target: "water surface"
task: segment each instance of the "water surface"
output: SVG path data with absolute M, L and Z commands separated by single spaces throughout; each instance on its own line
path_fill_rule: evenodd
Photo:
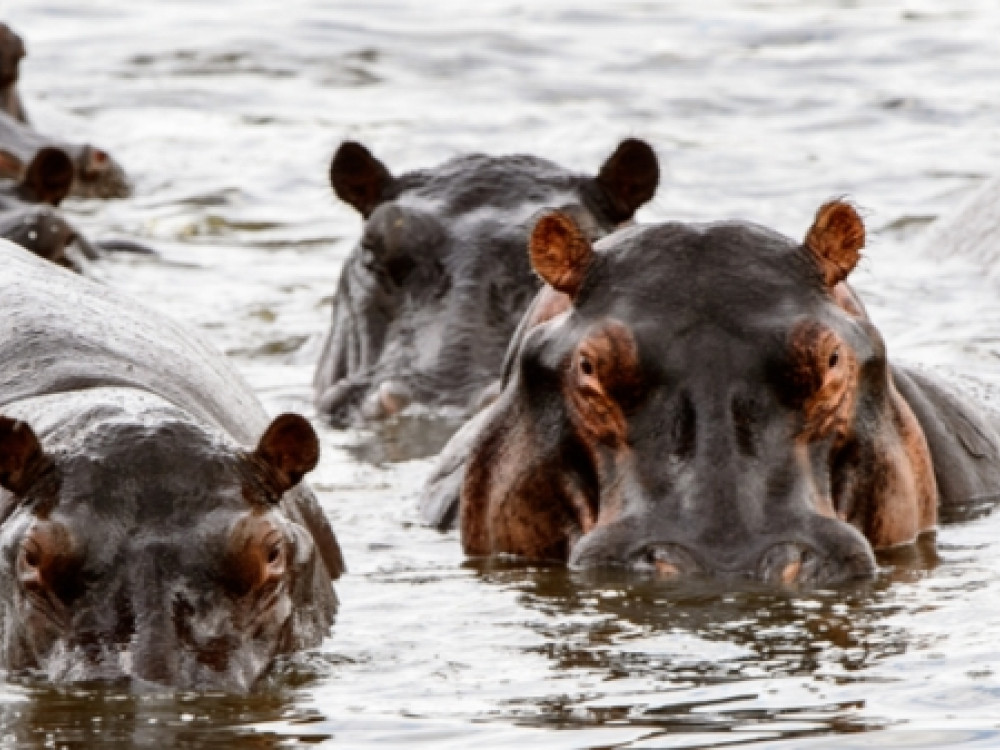
M 397 173 L 468 151 L 538 153 L 580 171 L 594 171 L 621 138 L 632 134 L 653 142 L 665 166 L 663 187 L 639 220 L 747 218 L 801 238 L 821 202 L 845 194 L 862 206 L 873 236 L 855 279 L 894 355 L 988 383 L 1000 382 L 1000 308 L 997 291 L 967 259 L 930 260 L 918 251 L 922 230 L 1000 168 L 1000 10 L 991 2 L 800 2 L 719 0 L 708 3 L 466 2 L 243 0 L 239 3 L 6 0 L 2 14 L 28 41 L 22 87 L 37 125 L 101 144 L 116 154 L 135 178 L 135 196 L 115 203 L 73 201 L 66 210 L 94 236 L 135 236 L 162 249 L 161 260 L 117 256 L 92 274 L 203 330 L 252 381 L 270 410 L 311 411 L 310 379 L 339 267 L 359 233 L 359 216 L 333 198 L 326 181 L 329 158 L 342 138 L 361 139 Z M 833 592 L 714 587 L 502 563 L 469 563 L 456 537 L 419 527 L 414 499 L 447 426 L 415 418 L 372 432 L 321 431 L 325 457 L 313 481 L 342 541 L 351 571 L 337 586 L 343 609 L 324 648 L 288 663 L 253 697 L 125 693 L 88 686 L 62 691 L 25 680 L 0 685 L 0 747 L 414 747 L 443 748 L 888 747 L 1000 747 L 1000 519 L 970 506 L 932 540 L 882 559 L 883 572 L 873 584 Z

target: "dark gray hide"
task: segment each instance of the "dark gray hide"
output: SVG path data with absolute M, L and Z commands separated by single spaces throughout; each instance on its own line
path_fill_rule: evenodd
M 542 208 L 559 208 L 572 214 L 595 240 L 625 222 L 655 193 L 659 172 L 656 156 L 646 143 L 631 139 L 622 142 L 595 177 L 576 174 L 538 156 L 460 156 L 432 169 L 415 171 L 396 177 L 361 144 L 347 142 L 338 149 L 331 165 L 331 182 L 339 197 L 354 206 L 365 219 L 362 238 L 344 264 L 333 304 L 333 316 L 314 379 L 317 407 L 339 425 L 394 415 L 410 404 L 473 410 L 490 397 L 513 329 L 540 285 L 527 260 L 526 239 L 534 218 Z
M 54 681 L 134 679 L 188 689 L 249 690 L 280 654 L 317 645 L 328 632 L 337 608 L 332 583 L 344 569 L 338 543 L 312 492 L 298 481 L 319 456 L 314 434 L 302 417 L 286 415 L 270 423 L 251 390 L 224 358 L 195 334 L 109 290 L 43 262 L 9 243 L 0 242 L 0 559 L 0 668 L 38 670 Z M 42 452 L 34 450 L 24 431 L 33 432 Z

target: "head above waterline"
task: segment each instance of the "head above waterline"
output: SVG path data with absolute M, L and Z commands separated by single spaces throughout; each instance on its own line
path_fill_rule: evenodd
M 147 683 L 187 690 L 248 691 L 271 666 L 276 656 L 319 641 L 328 630 L 333 612 L 316 598 L 315 580 L 329 580 L 310 534 L 281 501 L 318 462 L 318 441 L 307 421 L 297 415 L 281 415 L 270 424 L 254 450 L 243 450 L 158 400 L 138 397 L 121 409 L 104 404 L 82 411 L 39 438 L 30 424 L 0 416 L 0 655 L 7 670 L 35 670 L 56 683 L 99 681 Z M 334 601 L 328 582 L 325 595 Z
M 436 167 L 395 175 L 364 146 L 353 142 L 342 143 L 331 162 L 330 179 L 335 192 L 365 219 L 361 240 L 345 263 L 333 304 L 333 319 L 314 380 L 318 409 L 338 425 L 393 416 L 412 404 L 472 411 L 488 397 L 499 374 L 507 344 L 521 316 L 540 285 L 523 252 L 535 216 L 544 208 L 558 208 L 573 215 L 590 238 L 597 239 L 627 221 L 655 192 L 660 172 L 655 152 L 643 141 L 628 139 L 620 143 L 595 176 L 574 173 L 544 159 L 530 155 L 492 156 L 477 154 L 456 157 Z
M 462 540 L 469 554 L 511 553 L 533 558 L 563 559 L 579 567 L 621 565 L 675 577 L 696 574 L 820 585 L 874 574 L 873 549 L 908 542 L 935 524 L 936 490 L 928 449 L 914 415 L 894 388 L 883 341 L 845 281 L 858 262 L 866 233 L 852 206 L 838 200 L 822 206 L 802 243 L 763 227 L 738 221 L 700 225 L 673 223 L 628 228 L 593 244 L 571 216 L 556 211 L 538 220 L 530 239 L 531 266 L 547 282 L 511 348 L 503 391 L 471 449 L 461 494 Z

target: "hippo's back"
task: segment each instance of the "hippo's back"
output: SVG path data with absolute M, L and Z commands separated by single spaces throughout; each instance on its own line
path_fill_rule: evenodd
M 243 445 L 253 445 L 267 424 L 266 413 L 246 383 L 239 377 L 221 354 L 195 334 L 118 293 L 39 259 L 14 244 L 0 240 L 0 408 L 28 398 L 106 386 L 132 387 L 158 395 L 193 416 L 214 425 Z

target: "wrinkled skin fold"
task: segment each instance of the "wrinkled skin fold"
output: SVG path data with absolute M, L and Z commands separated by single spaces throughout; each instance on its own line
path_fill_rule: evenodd
M 190 690 L 249 691 L 280 655 L 318 645 L 330 630 L 337 604 L 332 583 L 344 569 L 338 543 L 312 492 L 300 480 L 319 460 L 316 433 L 303 417 L 287 413 L 269 421 L 252 392 L 220 355 L 195 335 L 134 302 L 0 241 L 0 450 L 0 669 L 37 671 L 57 683 L 98 680 L 130 681 Z
M 852 206 L 836 200 L 821 207 L 803 243 L 742 221 L 699 225 L 672 223 L 624 229 L 592 245 L 571 216 L 555 212 L 538 220 L 529 243 L 532 266 L 547 283 L 520 324 L 508 352 L 499 399 L 465 426 L 446 448 L 420 499 L 425 522 L 445 529 L 457 520 L 466 553 L 475 556 L 502 554 L 567 562 L 575 566 L 625 566 L 667 577 L 694 575 L 749 578 L 790 585 L 826 585 L 875 575 L 874 550 L 907 544 L 936 527 L 939 506 L 995 494 L 1000 488 L 1000 418 L 928 374 L 889 363 L 884 342 L 846 281 L 864 245 L 864 226 Z
M 620 144 L 595 176 L 575 174 L 545 159 L 524 155 L 495 157 L 475 154 L 457 157 L 437 167 L 395 176 L 361 144 L 348 141 L 339 147 L 331 162 L 330 177 L 336 195 L 359 211 L 365 222 L 361 239 L 344 264 L 334 297 L 331 327 L 326 336 L 314 380 L 317 409 L 338 426 L 393 417 L 412 404 L 471 412 L 493 397 L 504 353 L 515 327 L 540 285 L 522 250 L 535 215 L 544 208 L 560 208 L 573 214 L 593 239 L 631 219 L 636 209 L 652 197 L 659 178 L 658 160 L 649 145 L 630 138 Z

